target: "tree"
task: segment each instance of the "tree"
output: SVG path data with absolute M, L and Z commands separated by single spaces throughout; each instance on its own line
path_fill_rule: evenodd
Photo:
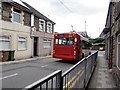
M 93 46 L 97 46 L 104 47 L 105 45 L 105 39 L 101 38 L 97 38 L 93 39 L 92 38 L 88 40 L 92 43 Z
M 93 44 L 98 43 L 104 43 L 105 39 L 101 38 L 96 38 L 94 39 L 89 39 L 91 43 L 95 43 Z

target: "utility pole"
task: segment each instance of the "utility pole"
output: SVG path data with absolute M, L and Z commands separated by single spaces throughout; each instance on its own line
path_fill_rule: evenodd
M 77 31 L 73 30 L 73 25 L 71 25 L 72 31 L 72 32 L 76 32 Z
M 86 20 L 85 22 L 85 32 L 86 30 Z
M 72 30 L 73 32 L 73 25 L 71 25 Z

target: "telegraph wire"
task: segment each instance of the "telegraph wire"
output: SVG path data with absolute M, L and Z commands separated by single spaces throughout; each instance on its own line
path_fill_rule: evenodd
M 60 0 L 58 0 L 64 7 L 65 8 L 70 12 L 73 13 L 72 10 L 71 10 Z

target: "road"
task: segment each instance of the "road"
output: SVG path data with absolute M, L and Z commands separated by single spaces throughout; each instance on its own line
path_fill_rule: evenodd
M 37 81 L 42 78 L 48 75 L 57 70 L 62 70 L 62 72 L 64 72 L 74 65 L 76 63 L 66 62 L 59 59 L 49 58 L 46 59 L 33 61 L 31 61 L 23 62 L 11 64 L 2 65 L 2 72 L 1 71 L 0 73 L 2 73 L 2 79 L 1 77 L 0 80 L 2 80 L 2 88 L 17 88 L 19 89 L 24 88 L 24 87 L 29 85 L 36 81 Z

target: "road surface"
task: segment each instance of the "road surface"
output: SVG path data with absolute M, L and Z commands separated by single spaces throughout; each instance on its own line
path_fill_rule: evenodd
M 74 65 L 76 63 L 66 62 L 59 59 L 49 58 L 46 59 L 33 61 L 22 62 L 13 64 L 2 65 L 2 72 L 1 71 L 0 73 L 2 73 L 2 79 L 1 77 L 0 80 L 2 80 L 2 88 L 17 88 L 19 89 L 24 88 L 24 87 L 29 85 L 36 81 L 37 81 L 42 78 L 48 75 L 57 70 L 62 70 L 62 72 L 64 72 Z

